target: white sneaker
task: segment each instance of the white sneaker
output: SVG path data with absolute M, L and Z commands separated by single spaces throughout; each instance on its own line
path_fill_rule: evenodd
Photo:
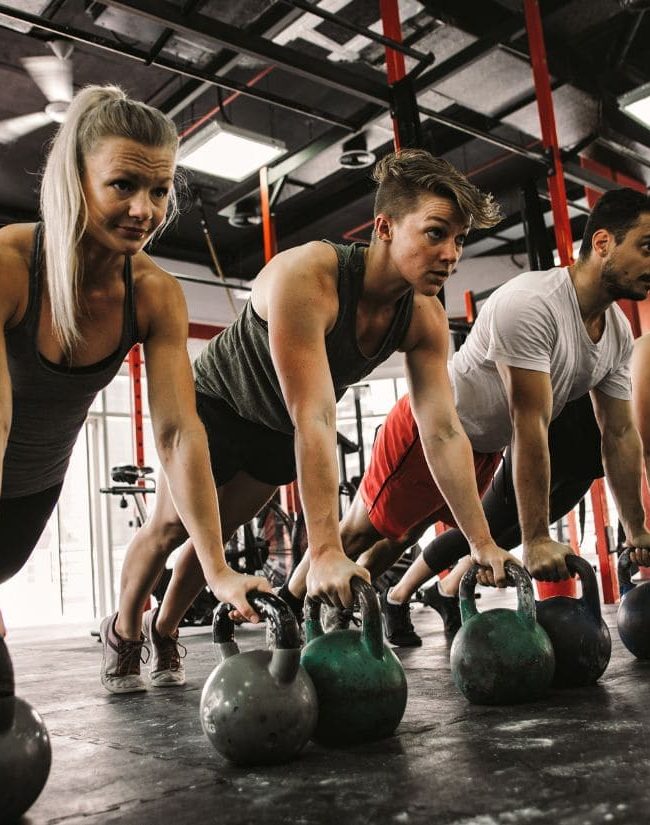
M 142 629 L 145 638 L 150 644 L 151 649 L 150 670 L 150 679 L 153 686 L 160 687 L 181 686 L 186 682 L 184 666 L 182 660 L 186 654 L 186 648 L 178 642 L 178 629 L 173 637 L 162 637 L 155 628 L 155 620 L 159 608 L 155 608 L 145 612 L 143 616 Z
M 129 693 L 145 691 L 147 687 L 140 673 L 140 665 L 144 643 L 144 636 L 138 641 L 123 640 L 117 633 L 115 629 L 115 624 L 117 613 L 103 619 L 100 626 L 100 638 L 103 648 L 103 653 L 100 673 L 101 683 L 111 693 Z

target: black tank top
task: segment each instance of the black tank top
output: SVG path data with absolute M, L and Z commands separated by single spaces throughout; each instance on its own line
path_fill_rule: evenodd
M 198 392 L 224 400 L 243 418 L 291 435 L 294 429 L 286 407 L 270 352 L 267 323 L 257 315 L 249 301 L 235 323 L 211 340 L 193 364 Z M 413 306 L 413 291 L 409 291 L 399 299 L 391 325 L 376 353 L 368 358 L 359 348 L 356 330 L 357 306 L 363 290 L 365 264 L 364 245 L 358 244 L 344 245 L 331 243 L 337 253 L 339 266 L 338 291 L 339 310 L 335 324 L 325 339 L 328 361 L 337 401 L 341 398 L 347 388 L 369 374 L 399 348 L 409 328 Z
M 125 297 L 121 341 L 116 351 L 98 363 L 82 367 L 70 368 L 52 363 L 38 352 L 38 331 L 42 300 L 43 263 L 42 256 L 43 225 L 38 223 L 35 230 L 29 275 L 29 296 L 26 313 L 16 327 L 5 331 L 8 363 L 12 386 L 12 423 L 3 465 L 1 498 L 11 498 L 37 493 L 63 481 L 72 450 L 89 408 L 97 393 L 113 379 L 131 348 L 138 340 L 130 257 L 126 257 L 124 267 Z

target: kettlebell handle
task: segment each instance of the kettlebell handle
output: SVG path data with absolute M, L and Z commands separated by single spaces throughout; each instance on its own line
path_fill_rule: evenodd
M 258 613 L 270 623 L 275 649 L 300 649 L 300 634 L 296 620 L 287 604 L 279 597 L 272 593 L 252 591 L 247 594 L 248 602 Z M 220 603 L 214 612 L 213 625 L 213 641 L 215 645 L 235 644 L 234 631 L 235 624 L 228 614 L 234 609 L 233 604 L 225 603 Z
M 565 557 L 566 566 L 571 573 L 578 575 L 582 588 L 582 597 L 596 621 L 600 622 L 602 618 L 600 599 L 596 577 L 593 569 L 589 562 L 577 554 L 571 553 Z
M 381 613 L 377 596 L 372 586 L 360 577 L 354 576 L 350 582 L 352 591 L 359 600 L 362 616 L 361 642 L 370 654 L 375 658 L 379 660 L 383 659 L 384 649 L 381 618 Z M 305 629 L 307 642 L 325 634 L 320 619 L 321 601 L 307 597 L 305 601 Z
M 636 583 L 632 582 L 632 577 L 639 571 L 639 565 L 630 559 L 630 553 L 633 548 L 627 546 L 619 557 L 617 568 L 619 583 L 619 588 L 622 596 L 636 587 Z
M 0 699 L 13 697 L 15 694 L 15 686 L 13 666 L 4 638 L 0 637 Z
M 524 568 L 510 561 L 506 561 L 505 570 L 507 583 L 517 588 L 518 601 L 517 612 L 527 623 L 534 625 L 536 620 L 536 612 L 532 581 Z M 465 574 L 462 578 L 459 591 L 461 616 L 464 624 L 471 617 L 478 614 L 475 599 L 475 590 L 479 565 L 475 563 Z

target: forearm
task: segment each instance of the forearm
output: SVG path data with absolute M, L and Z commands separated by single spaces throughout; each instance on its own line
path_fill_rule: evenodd
M 492 541 L 477 488 L 473 454 L 469 440 L 461 429 L 454 427 L 443 436 L 437 435 L 425 436 L 422 442 L 426 460 L 435 482 L 447 502 L 457 524 L 467 539 L 471 547 L 478 547 Z
M 628 540 L 645 529 L 645 518 L 641 495 L 642 451 L 640 438 L 635 428 L 630 426 L 621 436 L 604 433 L 602 443 L 603 463 L 608 481 L 616 502 L 617 509 Z
M 525 545 L 536 540 L 549 538 L 549 503 L 550 481 L 550 462 L 548 446 L 548 430 L 543 419 L 515 420 L 513 430 L 512 452 L 513 480 L 523 544 Z
M 210 466 L 207 439 L 201 425 L 194 428 L 178 431 L 173 437 L 163 438 L 157 444 L 159 455 L 177 512 L 193 542 L 201 566 L 208 582 L 224 570 L 226 564 L 219 515 L 217 494 Z
M 295 437 L 295 447 L 298 482 L 302 507 L 304 512 L 311 557 L 316 560 L 324 550 L 336 548 L 342 549 L 339 530 L 338 479 L 338 467 L 336 457 L 336 436 L 335 419 L 333 415 L 330 420 L 326 418 L 306 417 L 296 422 Z

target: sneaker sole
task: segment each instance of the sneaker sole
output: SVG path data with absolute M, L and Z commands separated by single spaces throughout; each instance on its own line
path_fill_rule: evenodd
M 158 674 L 150 674 L 150 682 L 153 687 L 177 687 L 184 686 L 186 683 L 185 675 L 179 677 L 169 672 L 165 671 Z

